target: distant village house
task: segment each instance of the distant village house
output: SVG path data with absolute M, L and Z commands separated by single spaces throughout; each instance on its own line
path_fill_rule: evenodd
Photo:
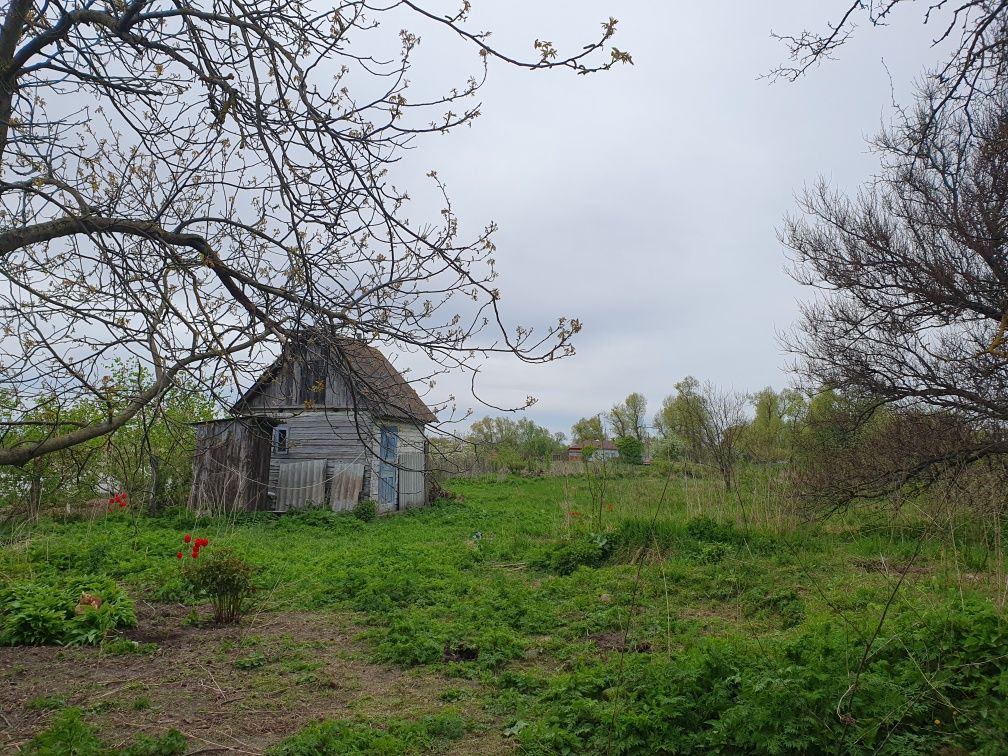
M 581 461 L 584 456 L 583 452 L 585 447 L 590 447 L 594 450 L 587 461 L 598 461 L 618 458 L 619 454 L 614 442 L 610 440 L 594 441 L 578 442 L 568 447 L 568 460 L 573 461 Z

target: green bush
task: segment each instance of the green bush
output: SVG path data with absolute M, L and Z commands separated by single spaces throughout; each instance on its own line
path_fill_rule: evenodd
M 365 499 L 358 502 L 354 507 L 352 511 L 354 517 L 364 522 L 371 522 L 377 517 L 378 511 L 378 506 L 376 502 L 370 499 Z
M 742 537 L 733 523 L 725 521 L 718 521 L 706 516 L 701 516 L 690 521 L 686 527 L 686 531 L 689 536 L 697 541 L 710 543 L 714 542 L 732 545 L 741 543 Z
M 553 572 L 559 575 L 570 575 L 580 566 L 597 567 L 605 563 L 612 552 L 612 543 L 606 536 L 591 534 L 575 536 L 569 539 L 552 544 L 531 560 L 532 566 Z
M 107 576 L 82 576 L 76 577 L 38 579 L 34 581 L 14 581 L 0 587 L 0 645 L 79 645 L 100 643 L 115 628 L 135 625 L 134 604 L 120 587 Z M 101 600 L 100 607 L 79 603 L 84 594 L 95 596 Z
M 214 621 L 223 624 L 239 622 L 246 601 L 253 591 L 252 574 L 252 567 L 231 549 L 225 548 L 215 548 L 205 556 L 185 562 L 183 572 L 185 580 L 197 594 L 208 596 L 214 611 Z
M 66 708 L 55 717 L 49 727 L 39 733 L 21 749 L 20 754 L 43 756 L 55 756 L 66 754 L 78 756 L 178 756 L 187 751 L 187 740 L 176 730 L 170 730 L 161 737 L 139 735 L 133 743 L 121 749 L 116 749 L 105 747 L 92 728 L 83 721 L 80 708 Z
M 310 723 L 300 731 L 267 750 L 268 756 L 329 756 L 346 755 L 391 756 L 405 753 L 428 751 L 435 743 L 460 739 L 465 734 L 465 722 L 457 712 L 448 711 L 435 715 L 426 716 L 417 721 L 392 720 L 386 723 L 387 731 L 368 724 L 351 722 L 346 720 L 325 720 Z
M 91 727 L 84 722 L 79 708 L 67 708 L 58 714 L 47 729 L 40 732 L 20 750 L 20 754 L 36 754 L 40 755 L 71 754 L 75 756 L 100 756 L 107 752 Z
M 863 639 L 841 622 L 820 622 L 792 639 L 757 644 L 714 639 L 671 658 L 630 655 L 618 661 L 594 661 L 553 679 L 539 695 L 524 727 L 514 729 L 525 753 L 831 753 L 854 754 L 880 752 L 898 754 L 972 753 L 1008 753 L 1008 623 L 988 602 L 967 600 L 963 605 L 953 601 L 917 617 L 900 618 L 889 625 L 876 641 L 853 690 L 855 668 L 864 651 Z M 870 620 L 860 629 L 865 638 L 873 631 Z
M 632 465 L 642 465 L 643 446 L 640 440 L 632 436 L 625 436 L 616 439 L 614 443 L 618 451 L 620 461 Z

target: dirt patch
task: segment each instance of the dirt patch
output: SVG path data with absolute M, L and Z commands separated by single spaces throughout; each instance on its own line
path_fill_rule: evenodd
M 594 643 L 600 651 L 630 652 L 639 653 L 646 653 L 652 651 L 652 646 L 650 642 L 646 641 L 635 642 L 631 641 L 626 641 L 622 631 L 600 631 L 589 635 L 588 639 Z
M 189 607 L 137 602 L 138 625 L 123 636 L 142 644 L 158 644 L 152 653 L 111 655 L 96 648 L 28 647 L 0 648 L 0 750 L 12 751 L 47 726 L 57 708 L 76 705 L 109 745 L 126 743 L 140 733 L 157 735 L 173 727 L 188 737 L 191 749 L 209 749 L 256 754 L 317 718 L 360 718 L 380 722 L 390 717 L 410 718 L 435 713 L 447 706 L 438 696 L 448 688 L 468 694 L 453 703 L 474 726 L 464 739 L 452 745 L 451 753 L 507 753 L 514 749 L 501 733 L 502 726 L 475 703 L 476 683 L 369 662 L 366 648 L 355 639 L 361 630 L 346 616 L 330 612 L 291 614 L 259 614 L 240 626 L 186 625 Z

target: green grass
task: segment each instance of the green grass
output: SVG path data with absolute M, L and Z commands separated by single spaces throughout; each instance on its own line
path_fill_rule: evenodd
M 11 533 L 0 557 L 2 581 L 46 580 L 61 574 L 106 574 L 148 599 L 191 602 L 175 556 L 185 533 L 208 537 L 210 547 L 231 546 L 257 568 L 256 612 L 353 610 L 376 660 L 406 666 L 426 665 L 482 683 L 476 694 L 528 753 L 784 752 L 795 751 L 932 753 L 945 748 L 995 753 L 1008 749 L 1008 635 L 1003 612 L 1003 555 L 987 524 L 964 516 L 939 528 L 925 507 L 904 507 L 898 517 L 867 509 L 809 522 L 781 497 L 775 471 L 748 470 L 739 494 L 726 494 L 712 477 L 676 476 L 659 505 L 664 480 L 644 474 L 599 481 L 582 477 L 457 481 L 452 486 L 464 499 L 371 522 L 323 511 L 204 520 L 182 511 L 155 518 L 119 515 L 93 522 L 43 523 L 29 532 Z M 340 721 L 319 727 L 292 744 L 318 742 L 434 744 L 421 729 L 389 730 Z M 281 659 L 256 650 L 253 635 L 235 665 L 253 675 L 275 667 L 311 676 L 311 654 L 293 646 Z M 915 553 L 914 562 L 889 608 L 894 584 Z M 884 611 L 886 617 L 863 664 L 861 659 Z

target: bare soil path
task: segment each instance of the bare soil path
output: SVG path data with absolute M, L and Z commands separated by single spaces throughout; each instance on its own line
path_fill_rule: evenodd
M 145 646 L 147 653 L 108 654 L 97 648 L 30 647 L 0 648 L 0 748 L 10 753 L 47 726 L 56 710 L 65 706 L 80 706 L 87 720 L 109 746 L 127 742 L 140 733 L 158 735 L 173 727 L 188 737 L 191 751 L 257 754 L 314 719 L 365 719 L 379 724 L 390 717 L 409 718 L 432 714 L 452 705 L 473 725 L 462 740 L 452 743 L 449 754 L 503 754 L 513 750 L 501 733 L 503 727 L 476 702 L 477 683 L 444 677 L 425 670 L 407 670 L 370 661 L 365 647 L 356 639 L 361 630 L 346 616 L 334 612 L 258 614 L 239 626 L 187 625 L 188 607 L 137 601 L 138 625 L 124 636 Z

